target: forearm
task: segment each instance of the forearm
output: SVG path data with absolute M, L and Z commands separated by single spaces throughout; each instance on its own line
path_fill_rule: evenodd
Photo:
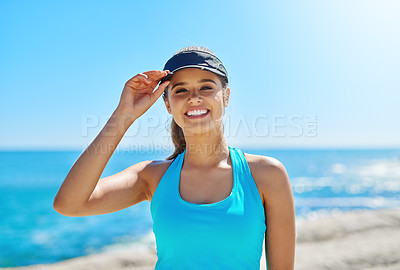
M 54 207 L 57 211 L 61 211 L 65 213 L 72 213 L 86 203 L 92 194 L 109 160 L 129 127 L 134 122 L 120 112 L 116 109 L 101 131 L 94 140 L 82 153 L 70 170 L 58 192 L 54 200 Z

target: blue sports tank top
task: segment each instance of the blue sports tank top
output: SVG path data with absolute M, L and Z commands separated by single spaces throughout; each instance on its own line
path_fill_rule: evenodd
M 197 270 L 228 269 L 232 270 L 241 269 L 251 270 L 260 269 L 260 261 L 262 253 L 262 246 L 266 228 L 264 210 L 261 198 L 243 153 L 240 149 L 228 146 L 232 163 L 233 173 L 233 187 L 229 196 L 219 202 L 207 204 L 197 204 L 183 200 L 179 192 L 179 187 L 181 171 L 186 150 L 177 156 L 170 165 L 160 181 L 152 198 L 150 208 L 153 221 L 153 230 L 156 239 L 157 255 L 156 270 L 174 269 Z

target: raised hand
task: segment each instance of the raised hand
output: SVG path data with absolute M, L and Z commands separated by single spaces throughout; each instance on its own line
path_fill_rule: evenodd
M 148 110 L 162 94 L 169 83 L 169 80 L 160 85 L 154 90 L 162 78 L 166 76 L 170 71 L 153 70 L 142 73 L 136 75 L 126 82 L 118 106 L 117 111 L 132 120 L 132 122 L 138 118 Z

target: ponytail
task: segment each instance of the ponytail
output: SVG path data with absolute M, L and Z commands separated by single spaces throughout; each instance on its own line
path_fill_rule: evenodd
M 171 136 L 173 143 L 175 147 L 175 150 L 173 154 L 166 159 L 168 160 L 175 159 L 176 157 L 186 149 L 186 142 L 185 140 L 183 131 L 181 127 L 177 125 L 173 118 L 172 117 L 171 124 Z

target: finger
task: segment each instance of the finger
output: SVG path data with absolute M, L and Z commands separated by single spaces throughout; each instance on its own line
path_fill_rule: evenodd
M 163 71 L 161 70 L 150 70 L 152 71 L 147 71 L 142 73 L 145 74 L 149 76 L 157 76 L 163 73 Z
M 170 83 L 170 81 L 167 81 L 165 82 L 160 85 L 159 86 L 152 94 L 151 97 L 152 102 L 154 103 L 162 94 Z
M 165 77 L 171 72 L 167 70 L 165 71 L 162 72 L 164 73 L 160 74 L 162 75 L 158 77 L 156 81 L 157 81 L 157 84 Z
M 152 83 L 148 86 L 153 88 L 153 89 L 159 84 L 162 79 L 170 73 L 169 71 L 163 71 L 161 74 L 161 76 L 153 78 L 151 79 L 153 79 L 153 83 Z
M 146 74 L 140 73 L 136 75 L 129 80 L 129 81 L 140 82 L 147 82 L 151 81 Z
M 137 75 L 140 80 L 146 84 L 147 84 L 147 85 L 152 83 L 152 81 L 147 74 L 143 73 L 140 73 Z
M 144 73 L 139 73 L 135 75 L 132 79 L 147 79 L 150 77 L 146 74 Z
M 152 71 L 144 72 L 144 74 L 148 75 L 152 80 L 157 81 L 162 80 L 160 79 L 164 77 L 170 72 L 168 71 L 154 70 Z

